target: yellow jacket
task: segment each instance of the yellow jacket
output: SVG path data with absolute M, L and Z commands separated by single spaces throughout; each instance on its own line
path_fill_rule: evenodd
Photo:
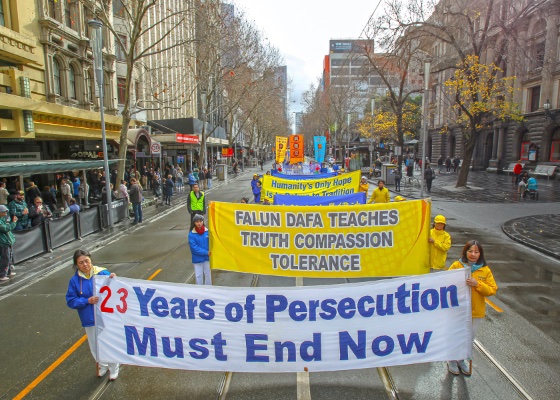
M 377 187 L 373 192 L 371 197 L 367 204 L 369 204 L 373 202 L 376 203 L 386 203 L 390 202 L 390 195 L 389 191 L 385 186 L 381 191 L 379 187 Z
M 475 318 L 484 318 L 486 309 L 485 298 L 494 295 L 497 291 L 498 288 L 494 279 L 491 271 L 488 266 L 484 266 L 472 273 L 473 278 L 477 279 L 478 283 L 477 287 L 471 287 L 472 317 Z M 460 261 L 456 261 L 451 265 L 449 269 L 461 269 L 465 267 Z
M 369 183 L 365 182 L 367 183 L 360 183 L 359 188 L 359 192 L 365 192 L 367 196 L 367 193 L 369 189 Z
M 430 231 L 430 236 L 434 241 L 434 243 L 430 243 L 430 265 L 432 269 L 445 269 L 445 265 L 446 261 L 447 253 L 451 246 L 451 238 L 449 234 L 444 230 L 438 230 L 433 227 Z

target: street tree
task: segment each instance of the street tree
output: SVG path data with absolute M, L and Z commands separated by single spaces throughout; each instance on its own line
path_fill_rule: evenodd
M 185 45 L 192 40 L 190 36 L 185 34 L 185 27 L 189 20 L 188 15 L 192 10 L 191 1 L 178 2 L 176 8 L 167 8 L 161 3 L 155 0 L 120 0 L 108 1 L 82 0 L 84 4 L 103 24 L 106 29 L 111 33 L 116 47 L 122 56 L 122 61 L 126 66 L 124 84 L 120 89 L 123 93 L 121 117 L 122 123 L 119 142 L 117 182 L 121 180 L 124 175 L 127 146 L 127 138 L 129 126 L 135 114 L 149 108 L 156 108 L 177 107 L 177 98 L 180 104 L 188 99 L 190 93 L 184 93 L 189 88 L 181 87 L 173 87 L 177 83 L 169 82 L 159 82 L 161 88 L 153 93 L 148 100 L 139 95 L 133 83 L 139 74 L 157 74 L 157 70 L 149 70 L 147 60 L 152 57 L 160 57 L 165 58 L 166 52 L 174 48 Z M 172 67 L 161 61 L 165 68 Z M 111 46 L 110 40 L 105 46 Z

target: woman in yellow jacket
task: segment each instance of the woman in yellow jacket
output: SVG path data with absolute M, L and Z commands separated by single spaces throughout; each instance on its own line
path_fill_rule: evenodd
M 434 226 L 430 231 L 430 236 L 429 240 L 430 246 L 430 265 L 432 269 L 437 270 L 445 269 L 446 263 L 447 253 L 451 246 L 451 236 L 445 231 L 446 223 L 446 218 L 442 215 L 437 215 L 434 219 Z
M 367 195 L 369 188 L 369 184 L 367 181 L 366 177 L 362 177 L 359 186 L 359 192 L 365 192 L 367 197 Z
M 454 269 L 469 268 L 471 272 L 471 277 L 467 278 L 466 284 L 471 287 L 472 319 L 472 339 L 474 340 L 477 330 L 482 320 L 485 316 L 486 309 L 485 298 L 494 295 L 498 289 L 492 273 L 485 260 L 483 249 L 480 243 L 475 240 L 470 240 L 464 247 L 460 259 L 452 264 L 449 270 Z M 459 375 L 459 370 L 465 375 L 470 376 L 472 371 L 472 363 L 468 367 L 464 360 L 458 361 L 448 361 L 448 368 L 449 372 L 455 375 Z

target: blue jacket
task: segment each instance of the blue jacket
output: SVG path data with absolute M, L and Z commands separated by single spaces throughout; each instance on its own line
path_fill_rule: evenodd
M 195 227 L 189 234 L 189 243 L 192 256 L 192 263 L 201 263 L 209 260 L 209 231 L 205 226 L 205 231 L 202 235 L 196 232 Z
M 194 174 L 193 173 L 189 173 L 188 177 L 189 183 L 189 185 L 192 185 L 197 183 L 197 179 L 196 179 Z
M 173 194 L 173 192 L 174 184 L 172 180 L 168 178 L 165 182 L 165 187 L 164 185 L 165 191 L 165 195 L 169 196 L 170 198 Z
M 254 199 L 255 197 L 255 203 L 260 203 L 261 197 L 261 195 L 262 187 L 256 186 L 253 189 Z
M 77 270 L 69 282 L 66 298 L 68 307 L 77 310 L 83 327 L 95 326 L 94 313 L 94 305 L 88 303 L 89 297 L 93 296 L 93 276 L 89 279 L 84 278 Z M 93 266 L 91 267 L 98 270 L 97 275 L 111 275 L 108 270 Z

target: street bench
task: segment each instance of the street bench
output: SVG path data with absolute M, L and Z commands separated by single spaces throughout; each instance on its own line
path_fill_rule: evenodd
M 513 173 L 514 168 L 517 163 L 510 163 L 507 168 L 504 168 L 503 171 L 505 173 L 509 173 L 507 174 Z M 525 163 L 522 163 L 522 170 L 524 169 Z
M 548 165 L 537 165 L 535 169 L 535 170 L 530 173 L 531 175 L 542 176 L 546 176 L 548 180 L 552 176 L 554 176 L 556 166 Z

